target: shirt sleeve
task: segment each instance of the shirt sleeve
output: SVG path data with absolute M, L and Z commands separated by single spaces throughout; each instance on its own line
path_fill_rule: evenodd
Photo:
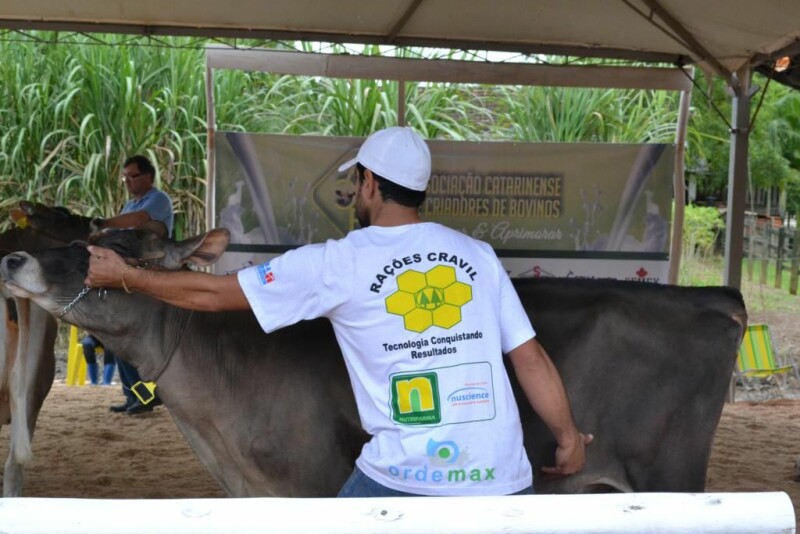
M 171 221 L 173 215 L 171 201 L 166 194 L 154 194 L 144 198 L 142 203 L 140 209 L 147 212 L 152 220 L 159 221 L 165 224 L 169 229 L 171 226 Z
M 290 251 L 266 263 L 245 269 L 237 273 L 239 283 L 263 330 L 268 333 L 300 321 L 326 316 L 346 300 L 351 291 L 352 261 L 348 261 L 348 254 L 338 242 L 329 242 L 324 244 L 310 245 Z
M 504 268 L 498 259 L 499 270 L 500 310 L 501 344 L 504 355 L 536 336 L 530 320 L 510 279 Z

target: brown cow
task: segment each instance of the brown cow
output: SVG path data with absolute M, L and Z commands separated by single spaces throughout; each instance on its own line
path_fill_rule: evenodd
M 10 424 L 10 438 L 9 453 L 3 470 L 3 497 L 21 496 L 24 475 L 23 466 L 32 459 L 31 441 L 40 409 L 52 385 L 55 370 L 54 347 L 58 326 L 52 315 L 27 299 L 13 296 L 2 286 L 3 303 L 0 307 L 0 410 L 0 425 Z M 24 250 L 31 251 L 63 245 L 80 234 L 65 229 L 58 237 L 48 235 L 31 227 L 17 227 L 0 234 L 0 251 Z M 12 216 L 23 224 L 26 211 L 32 213 L 33 205 L 24 203 L 21 211 L 12 211 Z M 67 213 L 53 209 L 54 213 Z
M 21 496 L 24 477 L 23 466 L 32 459 L 31 441 L 39 411 L 52 385 L 55 370 L 54 345 L 57 332 L 57 323 L 53 316 L 28 299 L 13 296 L 3 286 L 0 290 L 6 306 L 0 306 L 0 345 L 4 353 L 0 357 L 0 425 L 11 424 L 9 453 L 3 472 L 3 497 Z M 49 207 L 42 204 L 23 201 L 10 213 L 19 226 L 0 234 L 0 257 L 13 250 L 32 251 L 62 246 L 76 240 L 85 240 L 93 230 L 90 218 L 74 215 L 65 209 Z M 163 235 L 166 229 L 158 222 L 150 228 Z

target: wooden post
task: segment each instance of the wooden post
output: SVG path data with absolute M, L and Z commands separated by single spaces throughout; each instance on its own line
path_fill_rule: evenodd
M 690 112 L 691 88 L 680 93 L 679 112 L 676 130 L 676 140 L 675 163 L 673 180 L 674 200 L 675 198 L 672 229 L 672 238 L 670 248 L 668 284 L 677 284 L 679 275 L 682 250 L 683 232 L 685 217 L 685 176 L 684 167 L 687 124 Z M 690 69 L 689 77 L 693 77 L 694 70 Z
M 747 267 L 748 281 L 752 282 L 753 278 L 753 266 L 754 244 L 755 222 L 755 217 L 749 217 L 747 221 L 747 226 L 749 227 L 748 246 L 748 258 Z
M 784 227 L 780 227 L 778 231 L 778 241 L 776 255 L 775 284 L 774 287 L 781 290 L 782 284 L 782 276 L 784 256 L 784 250 L 786 233 Z
M 768 262 L 770 257 L 771 241 L 771 229 L 769 226 L 765 226 L 763 236 L 761 242 L 760 253 L 760 285 L 766 285 L 767 279 Z
M 800 261 L 798 258 L 798 241 L 797 236 L 795 231 L 791 252 L 791 258 L 789 290 L 792 295 L 797 295 L 798 283 L 798 271 L 800 268 Z

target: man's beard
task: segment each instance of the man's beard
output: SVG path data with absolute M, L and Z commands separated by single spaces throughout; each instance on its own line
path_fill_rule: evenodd
M 354 209 L 357 221 L 358 221 L 360 228 L 366 228 L 370 226 L 370 220 L 368 215 L 368 211 L 362 207 L 362 200 L 358 194 L 355 201 L 353 209 Z
M 360 228 L 366 228 L 370 226 L 370 222 L 368 217 L 360 212 L 361 211 L 356 208 L 356 218 L 359 224 Z

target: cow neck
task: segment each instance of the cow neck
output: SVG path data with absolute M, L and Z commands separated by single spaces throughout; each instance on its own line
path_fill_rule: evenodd
M 167 306 L 167 317 L 164 324 L 169 325 L 168 330 L 165 334 L 164 345 L 164 350 L 162 353 L 166 355 L 161 364 L 153 375 L 142 373 L 142 377 L 146 381 L 158 382 L 159 379 L 167 369 L 174 355 L 178 350 L 180 343 L 193 315 L 193 311 L 179 308 L 172 306 Z
M 77 295 L 73 300 L 66 305 L 58 312 L 57 317 L 59 319 L 63 318 L 67 314 L 93 289 L 89 286 L 85 286 Z M 107 294 L 107 290 L 104 288 L 97 288 L 98 298 L 103 301 L 106 299 Z

